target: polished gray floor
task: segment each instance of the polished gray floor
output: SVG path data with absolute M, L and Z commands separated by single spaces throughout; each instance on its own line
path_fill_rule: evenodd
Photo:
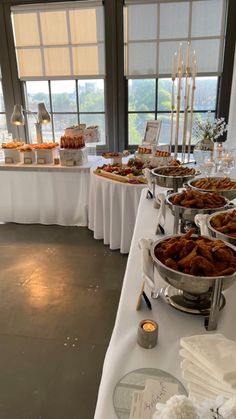
M 104 357 L 114 324 L 127 258 L 118 251 L 113 252 L 100 241 L 94 240 L 91 232 L 85 228 L 50 226 L 5 224 L 0 226 L 0 412 L 0 419 L 93 419 Z

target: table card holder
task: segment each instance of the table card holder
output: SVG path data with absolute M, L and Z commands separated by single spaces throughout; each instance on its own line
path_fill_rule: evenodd
M 37 158 L 37 164 L 43 165 L 46 164 L 46 159 L 44 158 Z
M 30 157 L 24 157 L 24 164 L 32 164 L 32 158 Z
M 66 161 L 65 165 L 69 167 L 71 167 L 75 165 L 75 164 L 74 160 L 70 159 L 72 160 L 66 160 Z
M 5 164 L 14 164 L 14 161 L 12 157 L 5 157 Z

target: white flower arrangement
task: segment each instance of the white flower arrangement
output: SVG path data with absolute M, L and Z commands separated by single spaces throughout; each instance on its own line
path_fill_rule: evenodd
M 210 120 L 210 113 L 208 113 L 208 117 L 205 121 L 197 120 L 194 127 L 195 135 L 200 139 L 205 139 L 218 140 L 216 139 L 223 135 L 223 133 L 227 131 L 227 126 L 225 120 L 225 118 L 221 117 L 222 118 L 218 118 L 213 121 Z
M 222 396 L 220 396 L 213 400 L 205 400 L 202 404 L 197 404 L 185 396 L 179 395 L 175 395 L 168 400 L 166 404 L 157 403 L 156 407 L 156 411 L 153 416 L 153 419 L 236 419 L 236 396 L 226 401 Z

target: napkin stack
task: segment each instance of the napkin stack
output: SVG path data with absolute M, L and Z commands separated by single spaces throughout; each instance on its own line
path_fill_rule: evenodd
M 221 394 L 226 400 L 236 396 L 236 342 L 227 339 L 221 334 L 208 334 L 206 335 L 198 335 L 182 338 L 180 342 L 181 346 L 180 355 L 184 358 L 181 364 L 183 378 L 188 382 L 189 397 L 198 403 L 206 399 L 214 399 Z

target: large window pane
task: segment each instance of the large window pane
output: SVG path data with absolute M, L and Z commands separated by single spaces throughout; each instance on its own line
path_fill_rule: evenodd
M 26 84 L 26 90 L 27 98 L 26 96 L 27 107 L 30 111 L 37 112 L 37 106 L 39 102 L 44 102 L 47 109 L 50 110 L 49 96 L 48 83 L 47 81 L 27 81 Z
M 52 81 L 51 84 L 52 104 L 52 108 L 53 112 L 76 112 L 77 110 L 76 93 L 76 88 L 75 81 L 73 80 L 62 80 L 58 81 Z
M 0 114 L 0 131 L 7 131 L 7 127 L 6 118 L 5 114 Z
M 129 114 L 128 127 L 129 144 L 132 145 L 141 144 L 143 140 L 146 124 L 146 122 L 150 120 L 154 120 L 156 114 L 152 113 L 148 113 L 142 114 L 135 113 L 133 114 Z
M 104 80 L 78 80 L 79 102 L 79 108 L 80 112 L 104 112 Z
M 54 124 L 55 141 L 58 141 L 63 134 L 65 129 L 71 126 L 79 124 L 78 123 L 78 115 L 76 114 L 59 114 L 61 115 L 54 114 L 53 118 Z
M 128 40 L 145 40 L 156 39 L 157 33 L 157 5 L 153 4 L 147 4 L 145 5 L 133 5 L 129 6 L 128 11 Z
M 129 102 L 128 105 L 129 111 L 155 111 L 155 79 L 138 79 L 134 80 L 130 79 L 128 82 L 128 93 L 129 97 L 128 98 Z
M 192 36 L 198 37 L 199 36 L 219 36 L 221 33 L 222 14 L 223 8 L 223 0 L 209 0 L 207 1 L 196 1 L 192 2 Z
M 28 118 L 29 141 L 30 140 L 31 143 L 36 143 L 37 141 L 36 135 L 35 122 L 36 120 L 33 115 L 28 115 L 27 120 Z M 51 142 L 53 141 L 52 128 L 52 124 L 50 123 L 48 124 L 42 124 L 42 128 L 43 140 L 46 142 Z
M 180 38 L 188 36 L 188 29 L 189 7 L 189 3 L 183 3 L 179 2 L 175 3 L 160 4 L 160 38 Z
M 87 126 L 98 125 L 100 129 L 101 136 L 101 140 L 99 144 L 104 144 L 106 143 L 105 124 L 105 115 L 103 114 L 81 114 L 80 117 L 80 121 L 81 123 L 85 123 Z
M 218 79 L 217 77 L 200 77 L 196 79 L 195 103 L 193 107 L 197 110 L 215 110 L 216 108 L 217 89 Z
M 158 82 L 158 101 L 157 106 L 159 111 L 170 111 L 171 109 L 171 103 L 172 97 L 171 95 L 172 83 L 171 79 L 159 79 Z

